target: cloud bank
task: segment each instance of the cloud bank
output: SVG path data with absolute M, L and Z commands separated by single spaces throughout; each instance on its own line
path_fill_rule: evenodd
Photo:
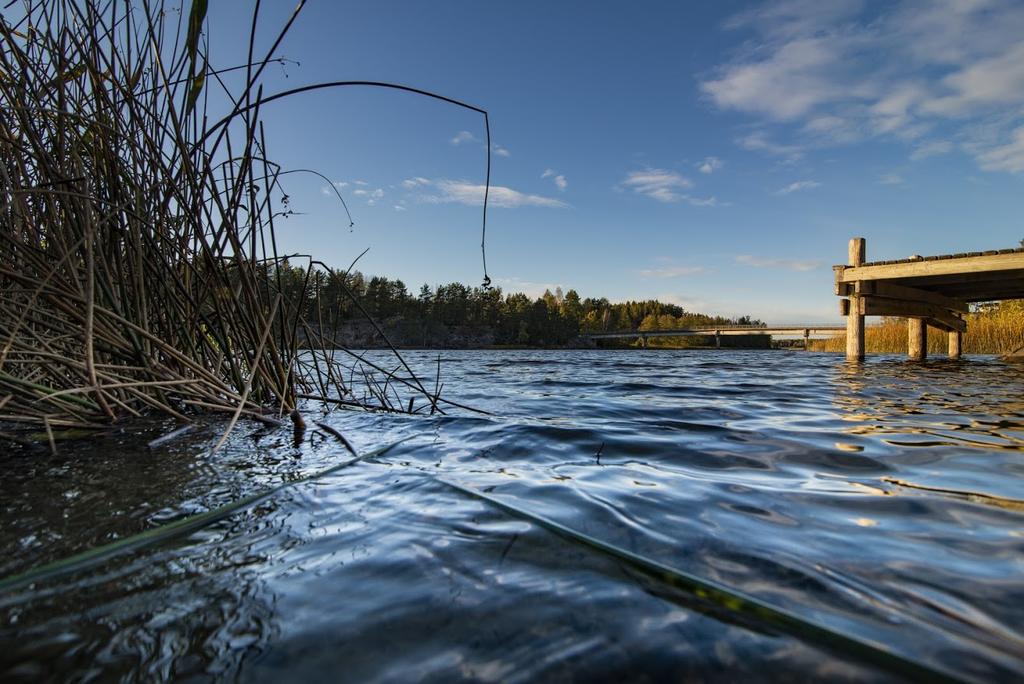
M 873 138 L 890 139 L 907 145 L 914 161 L 959 149 L 972 156 L 982 169 L 1015 173 L 1024 171 L 1024 6 L 1019 0 L 905 0 L 888 4 L 866 3 L 856 0 L 781 0 L 738 14 L 725 23 L 725 30 L 751 35 L 730 61 L 700 80 L 700 90 L 718 108 L 749 113 L 760 128 L 736 141 L 743 147 L 794 160 L 810 147 L 847 144 Z

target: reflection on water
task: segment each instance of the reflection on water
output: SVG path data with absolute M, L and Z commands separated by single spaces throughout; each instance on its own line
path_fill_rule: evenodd
M 6 679 L 190 677 L 255 680 L 342 678 L 357 680 L 655 680 L 730 676 L 758 680 L 803 678 L 884 679 L 885 667 L 712 604 L 442 484 L 443 477 L 664 565 L 731 587 L 819 624 L 965 679 L 992 679 L 1024 674 L 1024 369 L 988 359 L 912 364 L 886 356 L 855 367 L 830 354 L 649 351 L 442 352 L 447 392 L 498 415 L 376 416 L 338 410 L 322 417 L 364 449 L 411 434 L 416 437 L 382 456 L 282 493 L 184 539 L 112 561 L 103 567 L 0 596 L 0 676 Z M 211 458 L 203 449 L 220 434 L 215 424 L 147 453 L 142 444 L 171 426 L 158 423 L 141 436 L 110 437 L 58 459 L 18 452 L 6 455 L 1 569 L 5 575 L 229 501 L 273 483 L 296 479 L 347 458 L 330 436 L 315 432 L 297 446 L 286 432 L 239 430 L 225 453 Z M 437 354 L 413 352 L 409 362 L 427 374 Z

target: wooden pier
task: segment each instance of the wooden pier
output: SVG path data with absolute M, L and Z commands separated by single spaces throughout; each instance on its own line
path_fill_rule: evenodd
M 840 311 L 846 318 L 846 359 L 857 363 L 864 360 L 864 317 L 870 315 L 906 317 L 908 321 L 908 356 L 914 360 L 923 360 L 927 353 L 927 327 L 931 326 L 947 333 L 949 358 L 960 359 L 966 322 L 963 317 L 970 303 L 1024 298 L 1024 248 L 926 257 L 917 256 L 897 261 L 866 262 L 866 239 L 853 237 L 849 242 L 848 264 L 835 266 L 835 293 L 842 297 Z

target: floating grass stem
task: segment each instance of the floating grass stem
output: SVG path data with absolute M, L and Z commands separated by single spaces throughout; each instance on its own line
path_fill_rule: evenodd
M 561 537 L 618 560 L 674 588 L 685 592 L 727 611 L 747 616 L 787 634 L 816 643 L 828 649 L 845 653 L 895 673 L 905 675 L 915 680 L 953 682 L 962 681 L 939 668 L 907 658 L 883 646 L 846 635 L 750 596 L 719 583 L 688 573 L 577 531 L 548 518 L 525 510 L 482 492 L 442 478 L 434 478 L 439 482 L 466 495 L 476 498 L 509 514 L 537 525 Z
M 74 555 L 0 580 L 0 594 L 15 591 L 35 583 L 96 567 L 120 555 L 134 553 L 197 531 L 268 498 L 285 489 L 316 480 L 351 466 L 363 460 L 381 455 L 412 437 L 408 437 L 393 442 L 313 474 L 268 488 L 206 512 L 186 517 L 134 535 Z

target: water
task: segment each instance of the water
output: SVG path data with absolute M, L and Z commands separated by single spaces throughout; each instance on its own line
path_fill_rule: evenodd
M 336 679 L 359 681 L 653 681 L 723 677 L 762 681 L 812 677 L 858 681 L 900 679 L 888 664 L 707 600 L 444 484 L 446 479 L 673 568 L 730 587 L 820 625 L 966 680 L 1008 679 L 1024 672 L 1024 369 L 986 358 L 913 364 L 894 357 L 872 357 L 864 367 L 849 367 L 836 355 L 779 352 L 627 351 L 442 351 L 444 393 L 497 415 L 390 416 L 308 407 L 307 418 L 340 429 L 362 450 L 412 436 L 382 456 L 288 489 L 198 532 L 84 571 L 0 595 L 0 677 L 5 680 L 186 678 L 261 681 Z M 334 437 L 314 428 L 296 445 L 290 432 L 243 425 L 220 455 L 205 454 L 224 426 L 213 422 L 150 452 L 144 443 L 174 426 L 160 421 L 65 450 L 59 458 L 15 450 L 4 454 L 0 575 L 4 576 L 237 499 L 271 484 L 294 480 L 349 458 Z M 432 378 L 437 353 L 407 353 L 416 371 Z

